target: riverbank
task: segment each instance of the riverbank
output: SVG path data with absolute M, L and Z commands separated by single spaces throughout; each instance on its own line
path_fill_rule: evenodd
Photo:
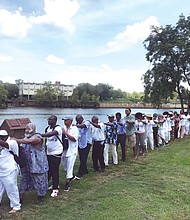
M 85 104 L 77 106 L 78 105 L 73 106 L 68 104 L 67 105 L 63 105 L 60 107 L 59 108 L 96 108 L 128 108 L 145 109 L 155 109 L 155 106 L 152 105 L 148 103 L 144 104 L 140 103 L 98 103 L 100 104 L 92 103 L 87 103 L 89 104 Z M 33 101 L 28 101 L 21 103 L 13 102 L 9 102 L 7 107 L 9 108 L 20 107 L 42 107 L 40 106 L 36 106 L 35 102 Z M 181 109 L 181 105 L 178 103 L 169 103 L 165 104 L 161 104 L 163 105 L 159 108 L 162 109 Z M 44 106 L 44 108 L 46 107 L 48 106 Z
M 134 103 L 130 104 L 124 103 L 100 103 L 100 108 L 134 108 L 139 109 L 137 108 L 142 109 L 140 108 L 147 109 L 155 109 L 155 107 L 150 104 L 144 104 Z M 175 104 L 171 104 L 170 103 L 166 104 L 163 104 L 161 108 L 164 109 L 180 109 L 181 107 L 181 105 L 176 103 Z

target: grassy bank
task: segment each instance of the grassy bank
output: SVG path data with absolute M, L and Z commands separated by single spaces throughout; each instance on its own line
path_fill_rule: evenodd
M 84 177 L 80 180 L 75 180 L 72 184 L 71 190 L 67 193 L 60 190 L 60 195 L 56 198 L 51 198 L 48 193 L 43 204 L 39 205 L 35 204 L 36 196 L 34 192 L 28 193 L 21 212 L 11 216 L 7 212 L 9 208 L 8 200 L 5 198 L 1 207 L 2 211 L 3 219 L 20 219 L 24 220 L 57 219 L 68 219 L 72 220 L 79 219 L 83 220 L 87 219 L 92 220 L 123 219 L 136 220 L 134 219 L 161 220 L 167 219 L 176 220 L 190 219 L 190 138 L 182 140 L 178 140 L 168 146 L 150 153 L 145 157 L 136 160 L 130 159 L 131 152 L 128 152 L 128 159 L 126 163 L 120 162 L 119 166 L 110 165 L 104 173 L 93 173 L 91 166 L 91 158 L 89 158 L 89 165 L 90 171 L 89 175 Z M 61 189 L 63 186 L 64 174 L 61 166 Z M 78 168 L 78 161 L 75 167 Z

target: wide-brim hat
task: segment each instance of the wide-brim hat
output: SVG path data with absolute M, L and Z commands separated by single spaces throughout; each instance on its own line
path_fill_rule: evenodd
M 146 117 L 151 118 L 153 117 L 152 114 L 146 114 Z

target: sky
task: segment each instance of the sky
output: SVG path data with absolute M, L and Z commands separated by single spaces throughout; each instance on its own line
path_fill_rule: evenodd
M 46 81 L 54 82 L 59 80 L 62 84 L 71 85 L 77 85 L 80 83 L 89 83 L 93 85 L 100 83 L 108 84 L 117 89 L 128 92 L 143 92 L 143 82 L 141 79 L 142 75 L 150 68 L 150 64 L 146 61 L 145 56 L 147 52 L 143 45 L 143 41 L 148 37 L 151 31 L 150 28 L 152 25 L 157 26 L 175 25 L 178 20 L 182 12 L 186 17 L 190 15 L 190 7 L 189 0 L 80 0 L 0 0 L 0 79 L 4 82 L 15 83 L 15 79 L 21 79 L 25 82 L 31 82 L 42 83 Z

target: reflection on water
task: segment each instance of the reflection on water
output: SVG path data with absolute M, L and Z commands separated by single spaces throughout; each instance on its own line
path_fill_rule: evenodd
M 86 120 L 90 120 L 93 115 L 97 115 L 101 121 L 106 122 L 107 120 L 107 115 L 110 114 L 115 114 L 116 112 L 120 112 L 124 118 L 125 114 L 125 109 L 108 108 L 92 109 L 86 109 L 78 108 L 74 109 L 68 108 L 63 109 L 57 108 L 44 108 L 22 107 L 16 107 L 18 108 L 13 108 L 1 109 L 0 112 L 0 125 L 1 125 L 4 119 L 23 118 L 30 118 L 31 121 L 37 125 L 37 131 L 40 132 L 44 132 L 44 131 L 47 126 L 47 118 L 52 114 L 56 115 L 58 118 L 58 124 L 62 125 L 63 123 L 62 119 L 64 115 L 69 115 L 73 117 L 74 119 L 77 114 L 82 114 L 83 116 Z M 132 113 L 140 112 L 153 114 L 154 112 L 161 113 L 169 110 L 163 109 L 132 109 Z M 177 109 L 170 109 L 175 111 Z M 75 119 L 74 122 L 75 124 Z

